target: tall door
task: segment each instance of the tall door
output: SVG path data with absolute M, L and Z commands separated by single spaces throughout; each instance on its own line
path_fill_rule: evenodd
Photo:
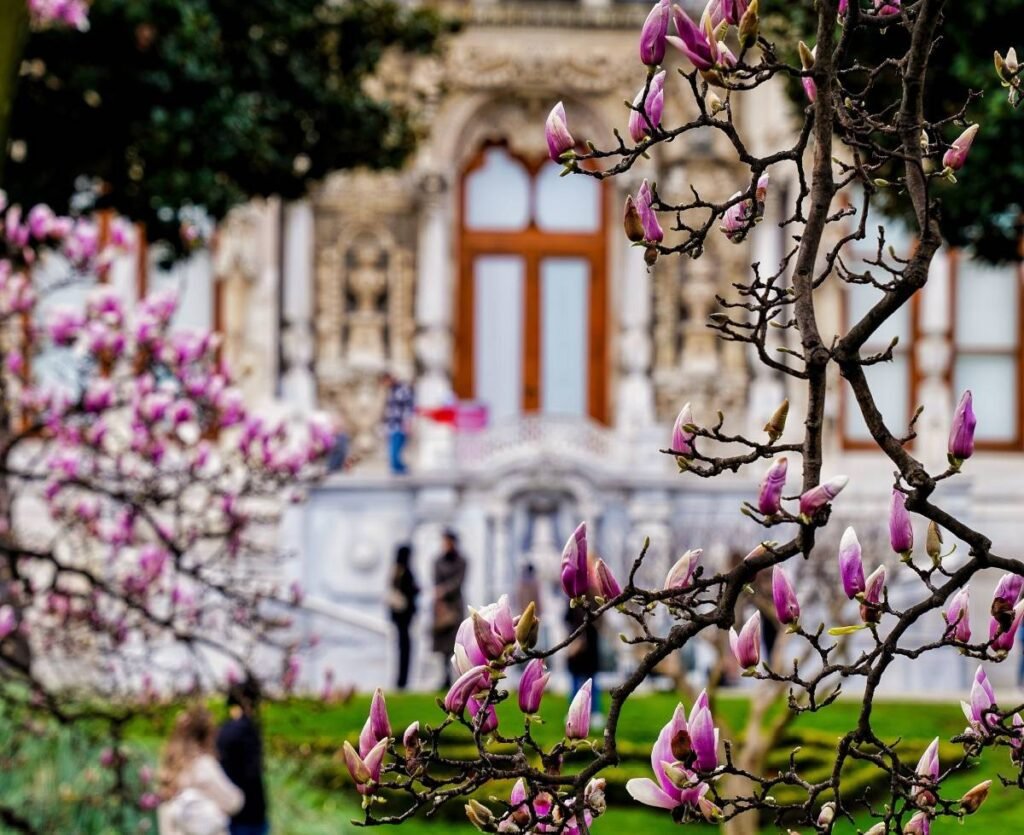
M 484 149 L 465 174 L 461 215 L 461 247 L 455 384 L 458 396 L 486 402 L 494 420 L 529 412 L 589 417 L 605 421 L 607 373 L 605 269 L 602 186 L 596 179 L 580 176 L 560 177 L 561 167 L 551 162 L 528 164 L 498 145 Z

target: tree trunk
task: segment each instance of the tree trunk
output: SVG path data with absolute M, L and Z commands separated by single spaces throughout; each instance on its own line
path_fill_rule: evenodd
M 28 13 L 26 0 L 0 0 L 0 185 L 3 181 L 3 170 L 7 155 L 10 122 L 23 52 L 28 32 Z

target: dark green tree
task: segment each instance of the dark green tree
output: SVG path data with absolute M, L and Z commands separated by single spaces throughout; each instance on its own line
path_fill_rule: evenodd
M 925 100 L 926 117 L 935 120 L 957 113 L 963 105 L 962 90 L 978 92 L 966 110 L 967 121 L 980 123 L 981 129 L 971 149 L 969 162 L 958 175 L 958 184 L 936 190 L 941 201 L 941 228 L 944 238 L 953 246 L 967 247 L 984 260 L 999 262 L 1021 259 L 1020 241 L 1024 230 L 1024 119 L 1006 103 L 1006 90 L 1001 87 L 993 66 L 993 54 L 997 50 L 1004 54 L 1011 45 L 1021 50 L 1024 15 L 1024 0 L 1001 0 L 995 3 L 945 3 L 943 36 L 934 45 Z M 815 12 L 809 2 L 772 9 L 769 30 L 776 44 L 794 44 L 799 37 L 813 45 Z M 873 53 L 873 66 L 885 58 L 904 56 L 909 42 L 905 29 L 894 27 L 859 32 L 854 54 Z M 906 210 L 907 202 L 884 190 L 879 193 L 880 206 L 896 216 Z M 888 70 L 889 88 L 877 91 L 882 100 L 899 82 L 900 67 L 895 65 Z M 952 142 L 964 126 L 949 125 L 943 138 Z M 799 84 L 792 84 L 792 96 L 802 107 L 806 102 Z
M 4 173 L 4 185 L 12 199 L 65 207 L 75 190 L 94 190 L 97 207 L 109 207 L 146 224 L 149 237 L 179 243 L 179 209 L 201 205 L 215 220 L 248 197 L 274 194 L 293 199 L 330 171 L 357 166 L 376 168 L 399 165 L 414 146 L 417 125 L 410 104 L 375 96 L 365 85 L 389 48 L 420 55 L 435 50 L 447 26 L 437 14 L 386 0 L 347 0 L 341 4 L 315 0 L 96 0 L 90 11 L 90 30 L 85 33 L 56 29 L 35 33 L 27 40 L 10 128 L 11 150 Z

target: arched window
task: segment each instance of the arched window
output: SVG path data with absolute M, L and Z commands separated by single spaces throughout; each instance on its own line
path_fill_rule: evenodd
M 487 403 L 493 420 L 530 412 L 589 417 L 605 421 L 607 374 L 604 206 L 602 183 L 580 175 L 561 177 L 561 166 L 546 160 L 522 160 L 500 145 L 490 145 L 477 154 L 464 173 L 460 217 L 460 263 L 455 386 L 458 396 Z

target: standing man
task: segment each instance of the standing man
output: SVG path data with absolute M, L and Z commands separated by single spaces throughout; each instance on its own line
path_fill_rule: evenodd
M 384 412 L 385 429 L 388 436 L 390 469 L 395 474 L 406 474 L 407 470 L 402 455 L 409 433 L 414 412 L 414 396 L 412 386 L 390 374 L 384 374 L 384 382 L 387 388 L 387 395 Z
M 457 631 L 465 615 L 466 608 L 462 589 L 466 572 L 466 562 L 458 549 L 458 537 L 452 529 L 446 529 L 442 536 L 443 551 L 434 563 L 434 598 L 433 651 L 441 654 L 444 673 L 443 686 L 446 690 L 451 684 L 452 671 L 450 658 L 454 651 Z
M 263 777 L 262 739 L 257 720 L 257 714 L 260 698 L 259 687 L 254 680 L 248 679 L 244 682 L 230 685 L 227 699 L 229 718 L 220 729 L 217 740 L 218 754 L 224 771 L 230 779 L 244 794 L 245 800 L 241 810 L 230 819 L 230 835 L 268 835 L 269 827 Z
M 417 598 L 420 590 L 411 567 L 412 548 L 406 543 L 397 548 L 396 557 L 388 593 L 388 603 L 391 619 L 395 625 L 398 639 L 398 669 L 397 688 L 404 691 L 408 682 L 411 653 L 410 627 L 416 611 Z

